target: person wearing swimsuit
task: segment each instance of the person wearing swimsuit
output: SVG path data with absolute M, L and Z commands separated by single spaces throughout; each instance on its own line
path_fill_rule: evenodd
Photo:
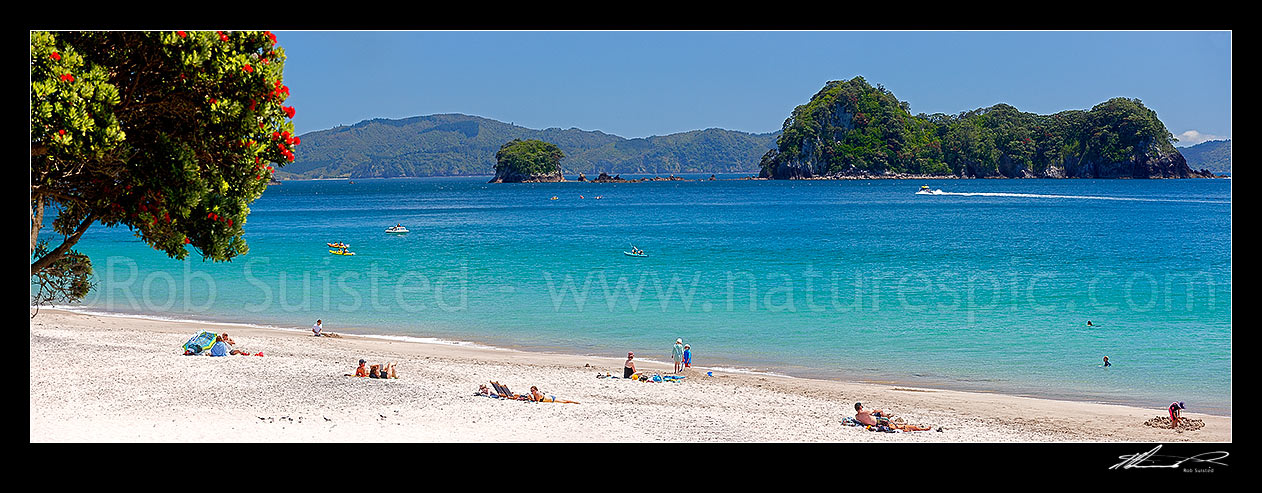
M 635 366 L 633 361 L 633 352 L 629 352 L 627 359 L 624 365 L 624 378 L 630 378 L 636 371 Z

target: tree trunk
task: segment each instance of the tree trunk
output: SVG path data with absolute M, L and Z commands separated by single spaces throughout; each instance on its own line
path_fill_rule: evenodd
M 44 202 L 43 198 L 38 198 L 33 202 L 31 211 L 32 219 L 30 237 L 30 250 L 33 252 L 36 246 L 38 237 L 38 233 L 41 228 L 44 214 Z
M 32 275 L 46 268 L 59 259 L 64 257 L 66 253 L 81 237 L 96 219 L 96 214 L 90 214 L 81 223 L 72 234 L 66 237 L 62 244 L 31 264 L 31 271 Z

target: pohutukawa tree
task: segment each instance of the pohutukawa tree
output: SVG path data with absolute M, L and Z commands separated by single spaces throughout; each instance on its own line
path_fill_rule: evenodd
M 294 107 L 284 105 L 290 90 L 283 82 L 284 52 L 271 32 L 31 32 L 31 235 L 31 272 L 34 304 L 82 299 L 91 289 L 91 261 L 72 248 L 91 225 L 124 226 L 149 245 L 176 259 L 185 259 L 192 248 L 206 259 L 224 262 L 249 251 L 242 235 L 250 204 L 265 191 L 276 167 L 292 162 L 299 139 L 293 134 Z M 46 214 L 56 214 L 50 227 L 59 236 L 52 241 L 39 238 Z

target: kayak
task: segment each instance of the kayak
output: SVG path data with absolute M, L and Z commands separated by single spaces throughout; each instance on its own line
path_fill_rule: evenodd
M 343 255 L 352 256 L 356 254 L 353 252 L 348 252 L 337 250 L 329 250 L 330 253 L 338 255 Z
M 350 246 L 351 245 L 340 243 L 325 243 L 331 248 L 349 248 Z
M 624 251 L 624 254 L 628 256 L 635 257 L 646 257 L 649 255 L 645 254 L 638 254 Z

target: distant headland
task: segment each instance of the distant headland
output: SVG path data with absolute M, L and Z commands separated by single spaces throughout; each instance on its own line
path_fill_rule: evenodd
M 830 81 L 806 103 L 793 109 L 779 132 L 759 134 L 713 128 L 645 138 L 628 139 L 598 131 L 553 128 L 536 130 L 480 117 L 457 114 L 429 115 L 398 120 L 376 119 L 301 135 L 304 145 L 296 160 L 277 171 L 277 179 L 371 178 L 486 175 L 498 166 L 495 156 L 502 145 L 515 140 L 536 140 L 556 146 L 564 155 L 563 172 L 586 182 L 605 183 L 644 181 L 649 179 L 621 179 L 620 174 L 651 175 L 708 174 L 749 174 L 765 179 L 996 178 L 1187 178 L 1215 176 L 1211 169 L 1194 169 L 1174 145 L 1175 139 L 1154 113 L 1137 99 L 1113 98 L 1088 110 L 1068 110 L 1049 115 L 1027 114 L 1005 103 L 952 115 L 910 113 L 910 106 L 880 85 L 872 86 L 860 76 L 846 81 Z M 500 181 L 566 181 L 559 170 L 544 176 L 501 177 Z

